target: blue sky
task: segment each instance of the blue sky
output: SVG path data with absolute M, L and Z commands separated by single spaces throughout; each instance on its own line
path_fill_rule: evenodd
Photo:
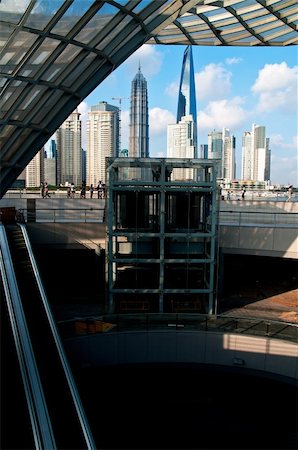
M 293 184 L 298 187 L 297 87 L 298 81 L 297 56 L 298 46 L 278 47 L 212 47 L 194 46 L 193 51 L 197 104 L 199 145 L 207 143 L 207 135 L 211 130 L 221 131 L 224 126 L 236 137 L 236 151 L 237 179 L 241 174 L 241 143 L 243 131 L 251 131 L 253 123 L 266 126 L 266 136 L 270 138 L 271 158 L 271 184 Z M 139 63 L 148 84 L 150 156 L 166 157 L 167 124 L 175 123 L 177 104 L 177 97 L 183 54 L 186 46 L 147 45 L 143 46 L 115 71 L 81 103 L 79 108 L 84 125 L 91 106 L 103 101 L 119 106 L 119 100 L 111 99 L 121 97 L 122 119 L 121 148 L 128 148 L 130 91 L 131 82 L 137 71 Z

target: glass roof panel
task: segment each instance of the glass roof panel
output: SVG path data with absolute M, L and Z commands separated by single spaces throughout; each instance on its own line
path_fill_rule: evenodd
M 92 40 L 106 25 L 111 19 L 115 15 L 120 11 L 112 5 L 104 4 L 103 6 L 97 13 L 76 36 L 75 40 L 87 44 L 89 44 Z
M 25 24 L 26 26 L 40 30 L 44 30 L 53 17 L 59 9 L 63 4 L 65 0 L 36 0 L 36 3 L 27 19 L 26 18 Z
M 9 38 L 13 33 L 14 32 L 16 27 L 14 25 L 1 22 L 1 14 L 0 16 L 0 52 L 1 52 L 3 48 L 7 45 Z
M 6 116 L 6 114 L 11 112 L 13 106 L 18 99 L 24 89 L 27 85 L 27 83 L 23 82 L 21 84 L 18 82 L 13 82 L 12 84 L 5 89 L 1 96 L 0 101 L 0 106 L 1 116 L 2 118 Z
M 81 60 L 79 65 L 73 70 L 71 72 L 63 81 L 61 84 L 64 86 L 69 87 L 76 81 L 80 81 L 79 78 L 83 79 L 83 75 L 86 70 L 95 58 L 97 58 L 101 60 L 96 54 L 89 54 L 82 60 Z
M 6 73 L 12 73 L 15 68 L 24 57 L 29 49 L 37 38 L 37 36 L 31 33 L 26 32 L 21 30 L 14 34 L 14 35 L 5 49 L 1 52 L 0 61 L 0 65 L 5 66 L 0 68 L 1 72 Z
M 22 17 L 30 3 L 30 0 L 2 0 L 0 3 L 0 15 L 1 21 L 18 24 L 22 18 Z
M 94 0 L 74 0 L 73 4 L 69 2 L 70 6 L 69 7 L 62 17 L 54 27 L 52 30 L 53 33 L 61 35 L 66 36 L 72 28 L 86 12 L 94 2 Z
M 72 44 L 69 44 L 57 58 L 50 66 L 42 76 L 41 79 L 52 82 L 57 79 L 62 70 L 64 70 L 75 58 L 81 50 L 83 49 Z
M 49 38 L 46 38 L 42 43 L 35 51 L 29 60 L 23 66 L 18 75 L 24 75 L 25 71 L 29 71 L 30 75 L 28 76 L 33 77 L 40 68 L 40 67 L 48 58 L 56 48 L 59 45 L 60 41 Z

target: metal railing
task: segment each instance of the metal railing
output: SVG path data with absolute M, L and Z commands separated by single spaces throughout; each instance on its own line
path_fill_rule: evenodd
M 272 212 L 256 211 L 236 211 L 231 210 L 229 211 L 219 211 L 219 225 L 252 226 L 250 225 L 255 225 L 267 227 L 289 227 L 298 226 L 298 213 L 292 212 Z
M 26 222 L 37 222 L 60 223 L 76 223 L 74 222 L 83 223 L 103 223 L 105 220 L 105 207 L 101 208 L 86 208 L 82 209 L 74 208 L 37 208 L 33 211 L 26 208 L 22 208 L 17 211 L 23 217 Z
M 25 222 L 39 222 L 66 223 L 70 222 L 87 223 L 101 223 L 105 222 L 105 207 L 95 208 L 37 208 L 33 211 L 26 208 L 21 208 L 17 210 L 17 217 L 23 217 Z M 285 212 L 241 211 L 231 211 L 219 211 L 219 225 L 248 226 L 256 225 L 266 227 L 298 227 L 298 213 L 294 212 Z
M 293 342 L 298 342 L 298 324 L 281 321 L 254 318 L 250 317 L 238 317 L 227 315 L 219 315 L 213 316 L 201 314 L 179 313 L 139 313 L 127 314 L 111 314 L 72 319 L 58 322 L 58 326 L 63 336 L 68 337 L 80 334 L 93 334 L 97 332 L 117 332 L 137 330 L 140 331 L 150 331 L 158 329 L 167 329 L 215 332 L 243 334 L 250 335 L 287 340 Z M 102 323 L 109 324 L 106 328 L 98 325 L 102 325 Z M 86 326 L 77 327 L 78 323 Z

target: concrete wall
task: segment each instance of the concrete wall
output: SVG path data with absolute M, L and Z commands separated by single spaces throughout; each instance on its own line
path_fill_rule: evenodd
M 243 226 L 221 225 L 219 229 L 219 241 L 221 249 L 224 253 L 243 254 L 262 256 L 280 257 L 287 258 L 298 259 L 298 236 L 297 227 L 289 227 L 284 228 L 270 227 L 264 227 L 249 225 Z
M 72 363 L 81 367 L 97 367 L 103 365 L 114 365 L 134 363 L 189 363 L 212 364 L 256 370 L 263 372 L 293 379 L 298 379 L 298 345 L 281 340 L 228 333 L 224 333 L 197 331 L 181 331 L 158 330 L 147 332 L 142 331 L 128 332 L 120 332 L 92 335 L 66 339 L 64 343 L 66 351 Z

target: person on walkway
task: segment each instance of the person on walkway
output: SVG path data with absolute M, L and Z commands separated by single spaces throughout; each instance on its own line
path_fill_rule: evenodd
M 75 188 L 74 183 L 71 183 L 71 198 L 74 198 L 75 196 Z
M 102 198 L 103 190 L 103 186 L 102 181 L 99 181 L 98 185 L 97 186 L 97 197 L 98 199 Z
M 86 186 L 84 182 L 82 185 L 80 196 L 80 198 L 86 198 Z
M 41 197 L 44 198 L 44 182 L 41 182 Z
M 50 198 L 48 183 L 46 181 L 44 184 L 44 197 L 42 198 L 48 198 L 46 197 Z
M 93 194 L 94 190 L 93 184 L 91 184 L 90 187 L 90 198 L 93 198 Z
M 243 200 L 244 200 L 246 192 L 245 188 L 243 188 L 241 192 L 241 196 Z

